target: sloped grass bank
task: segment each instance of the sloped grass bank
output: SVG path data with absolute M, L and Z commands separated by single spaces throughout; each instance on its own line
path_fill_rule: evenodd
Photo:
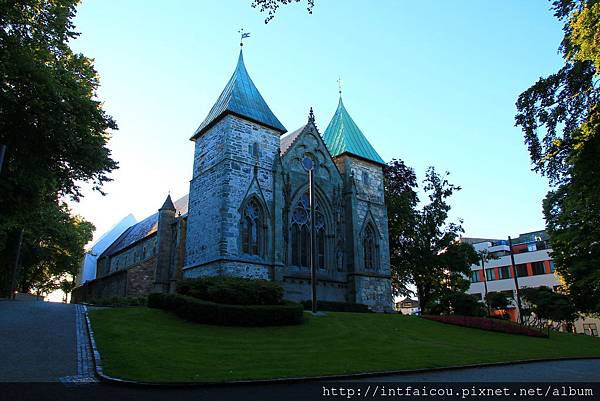
M 150 382 L 217 382 L 237 380 L 326 375 L 452 366 L 479 363 L 562 357 L 600 356 L 600 339 L 553 332 L 549 339 L 528 337 L 491 332 L 448 325 L 418 318 L 393 315 L 349 313 L 330 313 L 324 317 L 312 317 L 306 313 L 306 323 L 296 326 L 254 328 L 211 326 L 187 322 L 161 310 L 140 307 L 136 308 L 92 310 L 90 316 L 105 373 L 114 377 Z

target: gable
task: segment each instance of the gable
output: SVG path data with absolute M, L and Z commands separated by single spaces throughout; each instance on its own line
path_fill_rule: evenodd
M 330 179 L 340 180 L 341 176 L 319 132 L 313 123 L 309 122 L 308 124 L 289 134 L 281 137 L 281 145 L 280 149 L 281 153 L 282 163 L 286 171 L 304 174 L 307 172 L 302 165 L 302 161 L 305 156 L 309 156 L 314 161 L 316 168 L 315 170 L 317 179 L 332 180 Z

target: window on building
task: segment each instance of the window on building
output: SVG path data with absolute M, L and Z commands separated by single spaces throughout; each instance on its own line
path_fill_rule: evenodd
M 305 267 L 309 267 L 310 255 L 310 211 L 309 196 L 306 192 L 298 202 L 292 213 L 291 220 L 291 247 L 292 265 Z M 317 200 L 315 207 L 315 220 L 316 242 L 316 260 L 319 268 L 325 268 L 325 257 L 327 248 L 326 239 L 326 230 L 325 217 Z
M 373 270 L 377 268 L 378 252 L 378 243 L 376 233 L 374 227 L 370 224 L 368 224 L 365 229 L 364 237 L 363 241 L 364 253 L 364 263 L 365 269 Z
M 499 279 L 506 279 L 510 278 L 510 267 L 508 266 L 500 266 L 502 267 L 498 267 L 498 271 Z
M 492 268 L 485 270 L 486 281 L 491 281 L 496 280 L 495 274 L 494 273 L 494 269 Z
M 476 271 L 471 271 L 471 275 L 470 280 L 472 283 L 476 283 L 480 281 L 480 279 L 479 270 L 474 270 Z
M 533 275 L 540 275 L 545 274 L 544 263 L 542 262 L 533 262 L 532 265 L 532 271 Z
M 584 334 L 598 337 L 598 329 L 596 323 L 584 323 L 583 326 L 584 330 Z
M 362 178 L 364 185 L 368 186 L 370 182 L 369 180 L 369 176 L 368 172 L 364 171 L 362 173 Z
M 555 272 L 555 263 L 552 261 L 550 261 L 550 272 L 553 273 Z
M 528 276 L 528 273 L 527 264 L 518 264 L 517 266 L 516 264 L 517 276 L 520 277 L 524 277 Z
M 244 208 L 241 231 L 242 243 L 242 251 L 246 254 L 258 256 L 262 254 L 264 237 L 264 227 L 262 210 L 256 199 L 251 199 Z

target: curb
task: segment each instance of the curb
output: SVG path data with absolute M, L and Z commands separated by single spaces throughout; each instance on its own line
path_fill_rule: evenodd
M 333 375 L 306 377 L 297 377 L 250 380 L 242 380 L 223 382 L 147 382 L 122 379 L 110 376 L 104 373 L 102 366 L 100 353 L 97 348 L 93 331 L 88 314 L 87 307 L 85 311 L 85 316 L 89 340 L 93 356 L 95 373 L 102 382 L 126 386 L 156 388 L 212 387 L 238 385 L 288 384 L 315 381 L 335 381 L 356 379 L 397 375 L 403 375 L 460 370 L 464 369 L 494 367 L 498 366 L 526 364 L 540 362 L 600 359 L 600 357 L 564 357 L 523 360 L 451 366 L 434 368 L 409 369 L 401 370 Z

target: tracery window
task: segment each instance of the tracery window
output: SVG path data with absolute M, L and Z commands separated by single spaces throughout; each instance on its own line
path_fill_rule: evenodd
M 363 241 L 364 253 L 364 263 L 365 269 L 374 270 L 377 268 L 378 260 L 378 243 L 375 230 L 371 224 L 368 224 L 365 229 Z
M 310 211 L 309 196 L 306 192 L 298 202 L 292 212 L 291 236 L 292 256 L 292 265 L 305 267 L 309 267 L 310 257 Z M 317 266 L 320 268 L 325 268 L 326 237 L 325 230 L 325 217 L 317 200 L 315 206 L 315 220 L 316 248 L 315 253 Z
M 252 199 L 246 206 L 243 211 L 241 231 L 242 241 L 242 251 L 247 254 L 261 256 L 263 249 L 262 243 L 264 239 L 263 216 L 261 208 L 255 199 Z

